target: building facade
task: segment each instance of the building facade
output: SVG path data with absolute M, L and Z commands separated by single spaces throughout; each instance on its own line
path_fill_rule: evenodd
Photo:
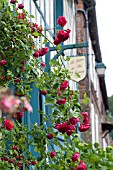
M 79 87 L 80 97 L 81 101 L 83 98 L 83 94 L 86 92 L 88 96 L 90 101 L 88 107 L 87 105 L 87 109 L 83 104 L 83 111 L 88 110 L 90 114 L 91 124 L 90 134 L 89 132 L 84 133 L 82 137 L 86 142 L 88 142 L 92 141 L 92 143 L 99 142 L 100 146 L 104 148 L 110 144 L 109 135 L 109 129 L 110 131 L 112 125 L 109 126 L 107 122 L 107 116 L 108 104 L 107 93 L 104 75 L 100 77 L 97 73 L 95 68 L 97 64 L 102 62 L 102 58 L 100 46 L 99 42 L 98 29 L 96 17 L 96 4 L 95 0 L 85 0 L 87 1 L 82 0 L 78 0 L 77 2 L 76 9 L 76 39 L 77 43 L 84 42 L 88 42 L 88 48 L 78 49 L 77 48 L 77 53 L 79 54 L 83 54 L 83 56 L 85 52 L 87 59 L 87 75 L 85 79 L 80 82 L 79 83 Z

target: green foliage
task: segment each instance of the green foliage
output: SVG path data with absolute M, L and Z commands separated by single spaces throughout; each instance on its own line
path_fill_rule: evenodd
M 0 85 L 6 87 L 10 86 L 9 85 L 9 84 L 13 84 L 15 85 L 17 89 L 17 93 L 23 94 L 27 94 L 30 90 L 31 91 L 30 87 L 30 83 L 31 83 L 37 80 L 37 76 L 39 75 L 40 63 L 39 59 L 34 57 L 33 58 L 33 54 L 36 50 L 34 36 L 38 36 L 38 37 L 42 36 L 42 34 L 37 32 L 32 33 L 31 29 L 33 25 L 33 23 L 28 21 L 35 16 L 29 16 L 29 15 L 23 8 L 22 12 L 24 13 L 24 19 L 17 18 L 19 17 L 19 15 L 15 5 L 12 5 L 8 6 L 8 4 L 3 1 L 0 1 L 0 38 L 0 61 L 2 60 L 6 60 L 6 64 L 4 66 L 0 66 Z M 15 82 L 16 78 L 20 79 L 20 82 Z
M 86 93 L 85 92 L 83 96 L 84 98 L 82 101 L 83 104 L 88 104 L 89 102 L 89 98 L 88 98 Z
M 3 135 L 0 141 L 1 148 L 0 153 L 0 158 L 7 157 L 9 161 L 10 160 L 15 160 L 12 163 L 7 161 L 3 162 L 4 161 L 0 161 L 0 168 L 2 168 L 5 166 L 6 169 L 14 168 L 19 169 L 18 166 L 18 162 L 25 164 L 25 167 L 28 168 L 29 162 L 35 160 L 37 160 L 36 166 L 35 164 L 36 169 L 42 170 L 43 169 L 48 170 L 49 168 L 53 170 L 61 170 L 59 169 L 65 170 L 63 169 L 69 170 L 71 166 L 72 167 L 77 165 L 77 162 L 72 162 L 71 160 L 71 156 L 76 152 L 80 152 L 80 156 L 83 161 L 87 164 L 87 169 L 89 170 L 93 169 L 98 170 L 106 169 L 107 170 L 112 170 L 113 168 L 113 147 L 108 146 L 105 151 L 99 147 L 98 143 L 95 143 L 93 148 L 91 143 L 89 144 L 83 143 L 74 133 L 70 138 L 66 136 L 68 135 L 63 135 L 65 140 L 62 143 L 57 137 L 58 133 L 51 129 L 52 128 L 46 129 L 43 128 L 45 127 L 34 124 L 35 125 L 25 126 L 17 122 L 15 124 L 15 128 L 10 132 L 4 129 L 0 131 Z M 50 151 L 47 149 L 50 148 L 55 149 L 56 147 L 57 145 L 57 150 L 55 150 L 57 154 L 54 158 L 50 158 L 50 154 L 49 156 Z M 38 158 L 34 157 L 30 151 L 29 150 L 29 146 L 35 147 L 34 148 L 34 152 L 38 154 Z M 50 130 L 54 136 L 52 140 L 47 139 L 47 132 L 48 134 Z M 12 148 L 17 145 L 18 149 L 19 150 L 13 150 Z M 7 141 L 7 147 L 4 142 L 5 141 Z M 72 142 L 75 147 L 72 147 Z M 70 144 L 69 140 L 71 140 Z M 18 158 L 19 155 L 19 160 Z

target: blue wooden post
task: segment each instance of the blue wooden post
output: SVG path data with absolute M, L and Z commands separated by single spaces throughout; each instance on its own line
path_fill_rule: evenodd
M 46 54 L 45 58 L 46 68 L 45 70 L 47 73 L 48 69 L 50 69 L 49 65 L 50 57 L 50 51 Z M 45 106 L 45 110 L 47 115 L 51 114 L 52 112 L 51 108 L 49 106 Z M 49 120 L 47 123 L 47 127 L 49 127 L 51 122 Z M 50 44 L 48 43 L 45 45 L 48 46 L 48 49 Z
M 40 123 L 40 116 L 38 112 L 38 111 L 40 108 L 40 101 L 39 92 L 40 94 L 39 89 L 36 88 L 35 84 L 32 84 L 33 91 L 31 93 L 31 104 L 33 108 L 33 115 L 31 112 L 30 116 L 30 120 L 33 124 L 37 122 L 39 125 Z
M 59 16 L 63 16 L 63 0 L 54 0 L 54 24 L 55 28 L 57 24 L 57 20 Z M 63 28 L 59 25 L 58 24 L 57 29 L 61 29 L 60 30 Z M 54 34 L 55 33 L 56 35 L 56 28 Z

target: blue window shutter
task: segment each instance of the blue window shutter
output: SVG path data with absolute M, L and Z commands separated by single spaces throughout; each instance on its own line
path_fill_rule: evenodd
M 40 124 L 40 113 L 39 115 L 38 110 L 40 110 L 40 101 L 41 103 L 40 97 L 40 93 L 39 88 L 38 90 L 35 86 L 35 84 L 32 85 L 33 87 L 32 86 L 33 90 L 31 93 L 31 104 L 33 108 L 33 115 L 31 112 L 30 117 L 30 119 L 32 123 L 38 122 L 36 123 Z

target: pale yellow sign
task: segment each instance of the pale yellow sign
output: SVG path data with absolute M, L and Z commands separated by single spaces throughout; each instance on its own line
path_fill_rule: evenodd
M 81 56 L 79 57 L 71 57 L 70 61 L 69 59 L 68 68 L 70 73 L 71 79 L 77 82 L 78 82 L 84 79 L 86 75 L 86 57 L 85 56 Z

